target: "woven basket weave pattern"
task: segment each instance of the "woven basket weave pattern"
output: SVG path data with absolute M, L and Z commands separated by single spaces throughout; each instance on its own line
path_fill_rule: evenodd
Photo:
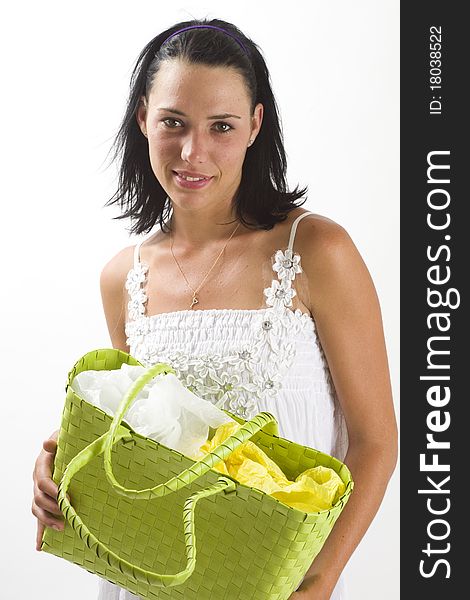
M 352 490 L 350 472 L 335 458 L 277 437 L 260 430 L 251 439 L 279 465 L 290 480 L 306 469 L 319 465 L 334 468 L 346 485 L 346 492 L 331 510 L 308 514 L 288 506 L 260 491 L 237 483 L 231 488 L 198 500 L 195 512 L 196 557 L 194 571 L 179 585 L 170 578 L 163 588 L 139 570 L 173 575 L 184 570 L 188 561 L 183 524 L 184 503 L 195 493 L 216 486 L 222 475 L 212 469 L 186 486 L 167 495 L 153 499 L 129 498 L 118 494 L 104 474 L 103 455 L 96 457 L 74 475 L 68 490 L 72 505 L 83 524 L 75 528 L 66 520 L 64 531 L 58 532 L 46 527 L 41 550 L 61 557 L 119 585 L 144 598 L 155 599 L 167 598 L 185 600 L 286 600 L 297 587 L 332 528 Z M 191 459 L 134 432 L 127 424 L 121 423 L 130 433 L 112 447 L 112 467 L 117 481 L 125 488 L 139 490 L 153 487 L 179 475 L 195 463 Z M 66 467 L 77 454 L 109 430 L 112 420 L 107 414 L 78 397 L 68 384 L 57 450 L 53 479 L 58 485 Z M 68 383 L 82 370 L 118 369 L 124 363 L 139 365 L 133 357 L 118 350 L 104 349 L 85 354 L 70 372 Z M 89 537 L 87 530 L 121 559 L 104 553 Z M 138 565 L 139 572 L 131 565 Z

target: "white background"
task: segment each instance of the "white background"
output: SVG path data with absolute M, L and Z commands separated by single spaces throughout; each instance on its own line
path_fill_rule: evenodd
M 16 2 L 3 12 L 0 34 L 3 92 L 0 99 L 2 120 L 2 308 L 3 339 L 1 381 L 3 415 L 1 516 L 2 526 L 1 562 L 3 573 L 0 598 L 47 600 L 66 597 L 70 600 L 93 600 L 97 595 L 97 578 L 67 561 L 35 550 L 36 520 L 31 513 L 33 465 L 44 439 L 60 425 L 66 375 L 79 356 L 92 349 L 111 346 L 101 306 L 98 277 L 104 264 L 121 248 L 134 242 L 125 229 L 130 223 L 112 220 L 118 211 L 102 207 L 114 191 L 116 168 L 106 168 L 106 154 L 124 111 L 131 68 L 141 49 L 155 35 L 178 21 L 207 16 L 233 21 L 260 46 L 267 61 L 283 121 L 291 186 L 309 184 L 309 200 L 305 207 L 336 220 L 348 230 L 369 267 L 381 301 L 395 400 L 398 411 L 399 361 L 399 2 L 367 0 L 325 2 L 317 0 L 288 3 L 232 1 L 173 3 L 86 0 L 81 2 Z M 347 567 L 351 600 L 396 600 L 399 596 L 399 523 L 398 474 L 396 470 L 379 513 Z

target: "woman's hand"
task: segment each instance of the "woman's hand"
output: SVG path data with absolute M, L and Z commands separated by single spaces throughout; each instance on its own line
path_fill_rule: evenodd
M 35 464 L 33 475 L 34 486 L 33 491 L 32 514 L 38 518 L 36 542 L 36 550 L 40 551 L 43 533 L 46 526 L 62 530 L 64 526 L 64 521 L 59 507 L 57 501 L 58 488 L 52 479 L 52 473 L 57 444 L 58 430 L 51 435 L 51 437 L 43 442 L 43 448 L 37 458 Z
M 288 600 L 316 600 L 317 597 L 315 595 L 311 595 L 309 592 L 303 591 L 296 591 L 290 596 Z
M 320 577 L 315 576 L 311 576 L 305 578 L 297 590 L 290 596 L 288 600 L 330 600 L 332 591 L 331 590 L 331 586 L 326 587 L 326 582 L 323 582 Z

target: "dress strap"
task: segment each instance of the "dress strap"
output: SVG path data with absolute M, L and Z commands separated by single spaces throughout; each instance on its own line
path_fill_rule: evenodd
M 140 248 L 142 244 L 146 239 L 147 238 L 143 238 L 138 241 L 134 249 L 134 269 L 137 268 L 140 263 Z
M 147 237 L 138 241 L 134 248 L 134 262 L 133 267 L 129 271 L 126 278 L 125 288 L 127 289 L 129 295 L 128 308 L 128 321 L 134 321 L 145 315 L 146 309 L 145 304 L 147 301 L 147 296 L 144 288 L 147 279 L 148 265 L 140 262 L 140 247 Z
M 292 224 L 291 229 L 290 236 L 288 244 L 288 250 L 292 252 L 293 250 L 293 246 L 296 232 L 298 224 L 304 217 L 308 216 L 313 213 L 307 212 L 306 212 L 300 215 L 296 218 Z
M 273 271 L 277 273 L 277 280 L 272 280 L 271 286 L 263 291 L 266 298 L 266 305 L 275 309 L 283 311 L 293 306 L 292 299 L 297 293 L 293 286 L 293 282 L 297 274 L 301 273 L 302 269 L 300 265 L 300 256 L 293 253 L 293 245 L 298 224 L 303 218 L 312 214 L 308 211 L 298 216 L 292 224 L 290 234 L 287 250 L 277 250 L 274 255 L 274 263 L 272 267 Z

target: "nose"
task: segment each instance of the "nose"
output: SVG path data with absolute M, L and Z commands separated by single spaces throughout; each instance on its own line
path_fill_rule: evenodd
M 207 141 L 204 134 L 193 129 L 187 133 L 183 141 L 181 151 L 181 156 L 182 160 L 191 163 L 199 162 L 202 163 L 207 161 Z

